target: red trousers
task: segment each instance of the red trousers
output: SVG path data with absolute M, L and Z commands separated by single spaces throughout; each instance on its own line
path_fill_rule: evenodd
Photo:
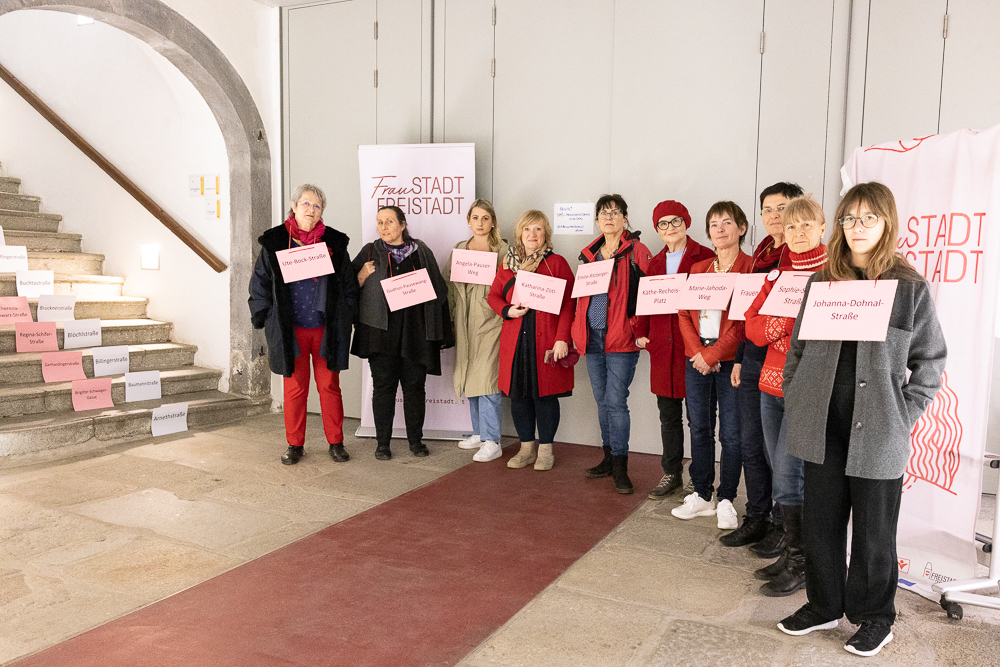
M 309 359 L 311 355 L 320 401 L 323 426 L 328 443 L 344 443 L 343 430 L 344 413 L 341 390 L 339 384 L 339 372 L 329 370 L 326 361 L 319 354 L 324 328 L 309 329 L 295 328 L 294 332 L 300 348 L 301 354 L 295 361 L 293 376 L 284 379 L 284 419 L 288 444 L 294 446 L 303 446 L 305 437 L 307 408 L 310 380 Z

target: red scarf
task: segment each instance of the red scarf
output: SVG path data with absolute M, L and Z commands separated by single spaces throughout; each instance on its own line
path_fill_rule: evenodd
M 772 236 L 765 236 L 754 252 L 753 259 L 752 272 L 761 272 L 771 268 L 777 267 L 781 262 L 782 257 L 787 249 L 787 245 L 783 243 L 776 248 L 772 246 L 774 242 Z
M 311 245 L 319 242 L 322 238 L 326 229 L 324 224 L 321 219 L 309 232 L 300 229 L 293 215 L 291 215 L 285 220 L 284 224 L 291 237 L 303 245 Z

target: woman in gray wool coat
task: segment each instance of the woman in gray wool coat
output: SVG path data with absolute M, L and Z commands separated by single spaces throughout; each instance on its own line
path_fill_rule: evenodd
M 896 533 L 904 474 L 910 454 L 910 432 L 939 390 L 946 360 L 946 346 L 927 283 L 895 250 L 899 224 L 894 196 L 886 186 L 875 182 L 859 184 L 848 191 L 836 212 L 837 222 L 828 245 L 829 265 L 811 277 L 802 301 L 803 309 L 814 281 L 893 279 L 898 282 L 884 342 L 800 340 L 801 309 L 795 325 L 783 375 L 789 453 L 805 461 L 803 519 L 808 603 L 778 624 L 779 629 L 792 636 L 836 627 L 842 615 L 860 627 L 844 648 L 863 657 L 877 654 L 891 639 L 897 578 Z M 847 526 L 853 512 L 850 568 L 846 565 Z

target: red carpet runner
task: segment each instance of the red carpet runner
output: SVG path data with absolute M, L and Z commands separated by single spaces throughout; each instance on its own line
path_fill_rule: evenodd
M 57 665 L 61 667 L 175 665 L 187 667 L 437 665 L 454 665 L 509 619 L 646 500 L 646 495 L 661 475 L 657 456 L 633 454 L 628 462 L 636 493 L 630 496 L 615 494 L 611 479 L 586 480 L 582 469 L 595 463 L 601 450 L 590 447 L 556 444 L 556 467 L 552 471 L 509 470 L 504 463 L 517 449 L 508 448 L 503 459 L 484 464 L 472 463 L 435 481 L 210 580 L 18 662 L 18 667 Z

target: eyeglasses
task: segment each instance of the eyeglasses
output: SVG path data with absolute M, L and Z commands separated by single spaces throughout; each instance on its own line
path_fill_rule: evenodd
M 656 225 L 657 229 L 661 230 L 665 230 L 669 227 L 677 228 L 683 226 L 685 223 L 684 219 L 680 217 L 674 217 L 673 219 L 667 220 L 662 220 L 658 221 Z
M 778 213 L 779 214 L 785 210 L 786 205 L 782 204 L 773 209 L 768 207 L 761 210 L 761 216 L 764 218 L 768 218 L 773 214 Z
M 620 209 L 606 209 L 599 212 L 598 218 L 603 219 L 616 219 L 624 214 L 622 212 Z
M 860 217 L 848 216 L 840 219 L 839 222 L 844 229 L 852 229 L 859 220 L 865 228 L 872 228 L 876 226 L 880 217 L 870 213 Z
M 304 208 L 311 208 L 318 211 L 322 211 L 322 206 L 318 204 L 314 204 L 310 202 L 304 201 L 299 201 L 296 206 L 300 206 Z

